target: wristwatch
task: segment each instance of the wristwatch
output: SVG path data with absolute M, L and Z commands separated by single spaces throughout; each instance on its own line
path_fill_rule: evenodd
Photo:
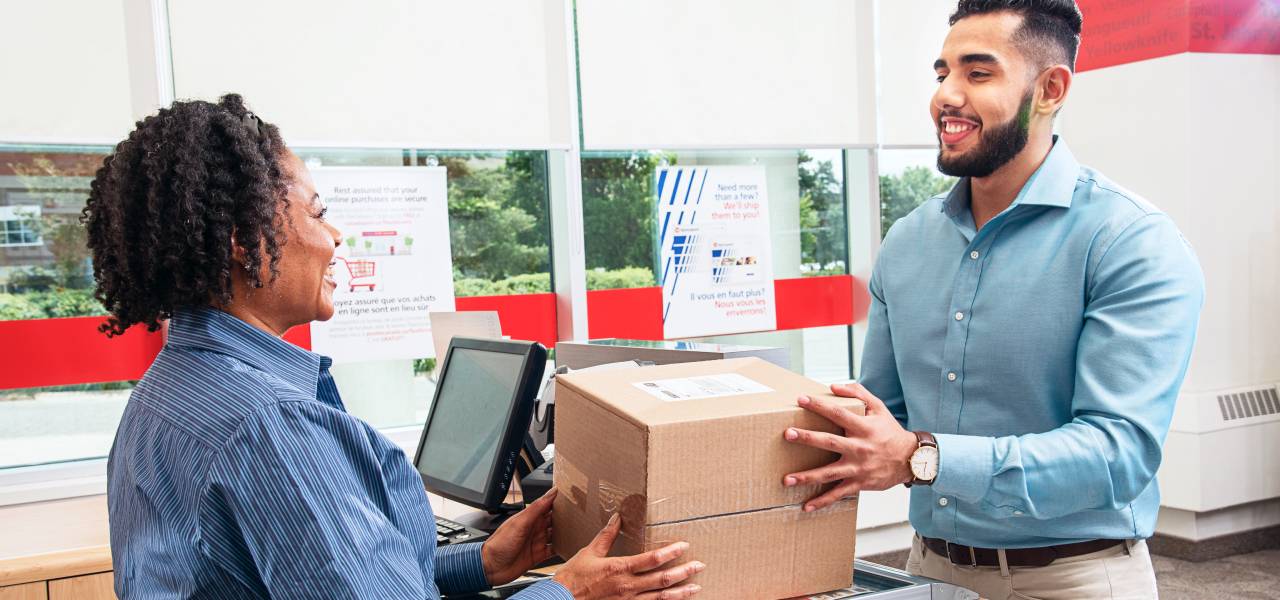
M 931 485 L 937 477 L 939 466 L 939 452 L 936 440 L 932 434 L 927 432 L 917 431 L 912 433 L 917 437 L 918 446 L 910 458 L 910 466 L 913 478 L 906 486 L 917 485 Z

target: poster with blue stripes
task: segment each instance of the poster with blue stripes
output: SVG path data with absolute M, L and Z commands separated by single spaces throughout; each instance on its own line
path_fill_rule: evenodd
M 765 168 L 761 166 L 670 166 L 657 169 L 656 182 L 658 213 L 656 223 L 660 252 L 659 279 L 662 286 L 664 336 L 669 339 L 776 330 L 770 226 Z

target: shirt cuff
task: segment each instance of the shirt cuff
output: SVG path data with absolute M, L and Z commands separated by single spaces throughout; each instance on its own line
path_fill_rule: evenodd
M 466 543 L 446 546 L 437 549 L 435 554 L 436 582 L 443 594 L 471 593 L 486 590 L 491 587 L 486 579 L 482 558 L 482 543 Z
M 514 595 L 512 600 L 574 600 L 573 595 L 563 586 L 559 583 L 548 579 L 534 584 Z
M 939 471 L 932 487 L 937 494 L 950 495 L 974 504 L 984 498 L 991 483 L 994 464 L 994 439 L 989 437 L 945 434 L 935 434 L 939 452 Z

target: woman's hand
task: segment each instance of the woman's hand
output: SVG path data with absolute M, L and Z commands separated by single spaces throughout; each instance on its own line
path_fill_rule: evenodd
M 555 573 L 554 580 L 568 589 L 576 600 L 630 599 L 647 600 L 679 600 L 691 597 L 702 589 L 696 584 L 681 584 L 688 578 L 702 571 L 706 566 L 694 560 L 665 570 L 663 566 L 682 556 L 688 547 L 687 543 L 679 542 L 642 554 L 624 557 L 607 557 L 622 525 L 616 513 L 590 544 L 579 552 Z
M 481 554 L 486 578 L 490 585 L 496 586 L 511 582 L 535 566 L 551 557 L 553 553 L 550 546 L 551 509 L 557 492 L 554 488 L 539 499 L 503 523 L 484 543 Z

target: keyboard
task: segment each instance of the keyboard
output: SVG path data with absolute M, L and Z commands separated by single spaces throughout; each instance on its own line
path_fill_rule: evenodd
M 487 538 L 489 534 L 474 528 L 470 528 L 451 520 L 437 516 L 435 520 L 437 535 L 437 545 L 441 546 L 482 541 Z

